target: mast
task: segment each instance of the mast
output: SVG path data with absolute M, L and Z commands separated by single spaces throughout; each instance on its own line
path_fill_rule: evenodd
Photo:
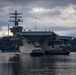
M 9 24 L 8 26 L 8 38 L 9 36 Z
M 10 19 L 9 22 L 13 22 L 14 24 L 13 28 L 10 28 L 10 29 L 13 34 L 14 35 L 22 31 L 23 27 L 19 26 L 19 22 L 24 22 L 20 19 L 22 18 L 22 13 L 18 13 L 16 9 L 15 12 L 16 13 L 10 13 L 10 18 L 14 18 L 12 19 Z
M 35 21 L 35 30 L 37 30 L 36 23 L 36 18 Z
M 19 22 L 24 22 L 19 18 L 22 18 L 21 14 L 22 16 L 22 13 L 17 13 L 17 9 L 15 12 L 16 13 L 10 13 L 11 17 L 10 15 L 10 18 L 14 18 L 14 20 L 10 20 L 9 22 L 14 22 L 14 26 L 18 26 L 19 24 Z

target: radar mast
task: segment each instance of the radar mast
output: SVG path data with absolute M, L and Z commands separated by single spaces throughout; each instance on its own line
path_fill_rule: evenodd
M 10 13 L 11 16 L 9 17 L 14 19 L 10 19 L 9 22 L 14 22 L 14 24 L 13 28 L 10 28 L 10 29 L 13 34 L 13 35 L 17 34 L 17 33 L 22 31 L 23 27 L 19 26 L 19 22 L 24 22 L 21 20 L 22 16 L 21 17 L 22 13 L 18 13 L 16 9 L 15 13 Z

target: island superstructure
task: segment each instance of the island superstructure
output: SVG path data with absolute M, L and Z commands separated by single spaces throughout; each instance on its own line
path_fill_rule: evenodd
M 46 51 L 44 50 L 49 50 L 50 48 L 51 47 L 47 44 L 49 44 L 49 40 L 52 40 L 56 38 L 57 36 L 54 32 L 47 30 L 49 31 L 43 30 L 45 31 L 39 31 L 41 30 L 38 31 L 34 30 L 36 31 L 30 30 L 26 31 L 22 31 L 23 27 L 21 26 L 19 26 L 19 22 L 21 22 L 23 21 L 19 18 L 23 17 L 21 16 L 22 14 L 17 12 L 16 10 L 15 13 L 10 13 L 11 16 L 9 17 L 14 18 L 14 20 L 10 20 L 10 22 L 14 22 L 14 26 L 11 28 L 10 29 L 13 34 L 13 38 L 11 39 L 16 40 L 18 38 L 20 38 L 22 40 L 23 44 L 23 46 L 20 46 L 20 48 L 21 52 L 26 53 L 30 53 L 31 52 L 33 48 L 38 47 L 39 47 L 43 50 Z

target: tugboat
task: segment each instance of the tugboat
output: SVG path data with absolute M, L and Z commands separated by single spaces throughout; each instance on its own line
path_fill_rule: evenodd
M 40 48 L 39 47 L 35 47 L 30 54 L 32 55 L 30 56 L 43 56 L 44 55 L 44 51 Z
M 45 55 L 64 55 L 62 54 L 68 55 L 70 52 L 71 51 L 66 48 L 68 46 L 64 45 L 54 45 L 53 49 L 51 46 L 51 49 L 46 51 L 45 50 Z
M 33 56 L 43 56 L 44 55 L 44 51 L 40 48 L 39 43 L 35 42 L 35 46 L 31 53 L 29 53 Z

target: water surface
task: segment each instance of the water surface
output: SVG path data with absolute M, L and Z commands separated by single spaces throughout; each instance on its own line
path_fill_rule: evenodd
M 18 54 L 20 55 L 13 54 L 3 53 L 5 54 L 0 53 L 0 75 L 76 75 L 76 53 L 71 52 L 69 55 L 49 55 L 37 57 L 39 56 L 36 57 L 33 57 L 28 54 Z

